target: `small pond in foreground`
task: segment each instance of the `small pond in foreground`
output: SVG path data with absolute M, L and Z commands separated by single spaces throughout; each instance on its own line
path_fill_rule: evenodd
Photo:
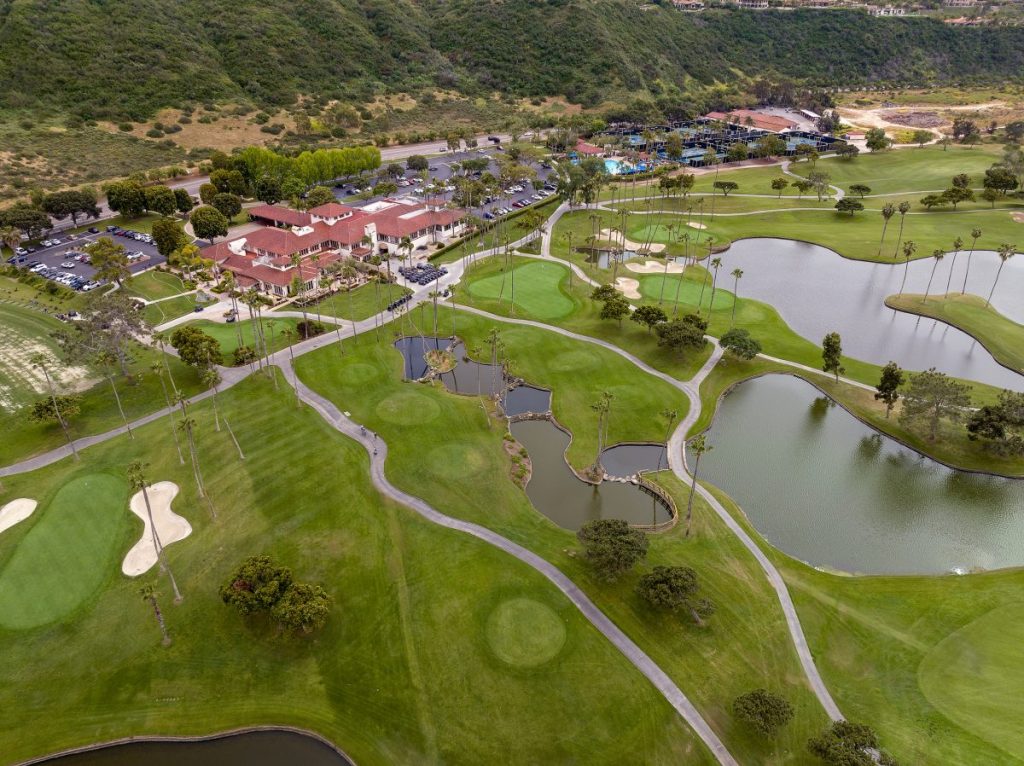
M 312 737 L 289 731 L 258 731 L 197 741 L 143 741 L 109 746 L 90 751 L 62 756 L 38 762 L 47 766 L 182 766 L 281 766 L 285 764 L 300 764 L 304 766 L 350 766 L 350 762 L 331 747 Z
M 736 501 L 763 536 L 781 550 L 812 565 L 858 573 L 929 574 L 977 568 L 991 569 L 1024 564 L 1024 481 L 954 471 L 870 429 L 805 382 L 794 377 L 773 375 L 742 383 L 724 399 L 709 434 L 712 450 L 701 459 L 701 478 L 722 488 Z

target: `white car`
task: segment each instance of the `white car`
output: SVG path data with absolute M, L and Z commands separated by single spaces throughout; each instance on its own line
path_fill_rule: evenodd
M 74 269 L 77 264 L 73 261 L 65 261 L 60 264 L 61 268 L 70 269 Z

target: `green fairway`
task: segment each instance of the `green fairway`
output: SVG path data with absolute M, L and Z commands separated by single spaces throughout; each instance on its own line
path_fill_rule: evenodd
M 247 456 L 241 462 L 226 431 L 215 432 L 210 401 L 193 406 L 200 460 L 217 519 L 197 496 L 190 467 L 180 465 L 164 419 L 138 429 L 134 441 L 124 436 L 83 452 L 81 464 L 66 460 L 43 470 L 4 479 L 0 502 L 22 496 L 50 497 L 62 490 L 87 525 L 102 526 L 92 505 L 83 507 L 86 485 L 69 483 L 78 475 L 122 477 L 129 460 L 144 458 L 150 479 L 175 481 L 182 489 L 174 508 L 191 522 L 194 534 L 166 552 L 185 599 L 175 606 L 166 580 L 155 571 L 134 580 L 120 576 L 117 565 L 140 524 L 129 521 L 123 480 L 115 517 L 133 532 L 77 530 L 83 548 L 98 537 L 116 549 L 97 593 L 59 626 L 16 630 L 0 624 L 1 763 L 11 763 L 64 748 L 140 734 L 192 736 L 252 725 L 290 725 L 314 731 L 339 745 L 359 764 L 428 763 L 596 763 L 707 764 L 713 761 L 665 699 L 541 574 L 469 535 L 439 527 L 381 497 L 368 485 L 368 454 L 307 408 L 296 409 L 290 389 L 258 375 L 221 394 L 221 406 Z M 264 552 L 293 569 L 297 578 L 323 585 L 334 598 L 327 627 L 308 636 L 281 634 L 263 618 L 246 619 L 222 603 L 217 590 L 240 559 Z M 566 633 L 555 662 L 515 667 L 496 657 L 487 633 L 487 616 L 518 597 L 551 611 Z M 57 507 L 47 502 L 38 518 L 0 535 L 0 571 L 9 573 L 26 545 L 34 547 L 53 536 Z M 152 609 L 137 595 L 140 584 L 154 583 L 174 645 L 163 649 Z M 44 578 L 57 592 L 77 587 L 58 571 Z M 522 635 L 515 657 L 529 660 Z
M 231 323 L 215 322 L 203 319 L 185 323 L 197 328 L 216 339 L 221 346 L 223 366 L 232 366 L 234 362 L 233 353 L 239 345 L 239 335 L 242 341 L 241 345 L 255 346 L 254 334 L 256 330 L 254 320 L 242 320 Z M 270 313 L 269 318 L 263 318 L 263 331 L 270 354 L 283 349 L 303 338 L 297 334 L 296 325 L 302 320 L 293 318 L 274 318 Z M 324 325 L 330 330 L 334 325 Z
M 575 310 L 575 302 L 563 292 L 559 283 L 566 275 L 565 269 L 557 264 L 538 261 L 515 267 L 515 279 L 520 281 L 515 286 L 515 305 L 531 316 L 544 321 L 563 317 Z M 512 283 L 506 270 L 500 273 L 471 282 L 468 289 L 471 297 L 497 301 L 509 301 L 512 291 Z
M 177 275 L 152 269 L 139 274 L 135 275 L 126 282 L 124 288 L 127 293 L 138 296 L 150 301 L 166 298 L 185 292 L 186 288 L 183 282 Z
M 959 726 L 987 740 L 1016 758 L 1024 760 L 1024 742 L 1019 725 L 1014 724 L 1007 712 L 1020 708 L 1021 690 L 1024 686 L 1024 665 L 1020 661 L 1020 652 L 1024 642 L 1024 604 L 1018 603 L 999 607 L 975 619 L 937 644 L 922 660 L 918 673 L 920 687 L 929 702 Z
M 314 319 L 318 307 L 323 315 L 358 321 L 365 319 L 385 309 L 388 304 L 400 297 L 409 293 L 408 289 L 396 283 L 368 283 L 350 290 L 337 292 L 308 308 L 310 314 Z M 295 306 L 287 305 L 281 310 L 296 311 Z
M 963 295 L 952 293 L 944 296 L 930 296 L 925 304 L 922 295 L 905 294 L 901 296 L 890 296 L 886 298 L 886 305 L 899 310 L 934 318 L 952 325 L 973 336 L 1002 364 L 1012 369 L 1024 372 L 1024 327 L 999 313 L 979 297 L 967 294 Z
M 65 621 L 83 604 L 90 599 L 101 585 L 120 573 L 120 547 L 129 528 L 128 487 L 125 480 L 108 474 L 97 473 L 76 477 L 60 488 L 52 499 L 37 511 L 38 517 L 0 570 L 0 629 L 25 630 L 60 620 Z
M 152 327 L 156 327 L 169 321 L 193 312 L 196 305 L 196 295 L 182 295 L 146 305 L 143 309 L 143 314 L 146 320 Z
M 699 306 L 706 311 L 712 304 L 712 281 L 710 275 L 704 280 L 685 278 L 680 274 L 642 276 L 626 269 L 623 273 L 640 280 L 640 292 L 644 299 L 662 305 L 669 314 L 677 302 L 688 311 L 695 310 Z M 714 310 L 730 311 L 734 302 L 732 293 L 723 289 L 722 281 L 731 280 L 725 273 L 721 273 L 715 290 L 713 306 Z

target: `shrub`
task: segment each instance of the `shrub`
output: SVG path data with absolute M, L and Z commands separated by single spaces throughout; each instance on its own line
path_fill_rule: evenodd
M 326 331 L 326 327 L 321 323 L 311 320 L 302 320 L 297 323 L 296 327 L 297 333 L 304 338 L 308 338 L 317 335 L 322 334 Z
M 257 357 L 256 353 L 252 346 L 244 345 L 236 348 L 233 353 L 233 362 L 234 366 L 242 366 L 255 361 Z
M 585 523 L 577 533 L 577 537 L 584 549 L 585 556 L 595 568 L 599 577 L 607 581 L 615 581 L 622 574 L 630 569 L 646 555 L 648 544 L 647 536 L 641 531 L 630 527 L 626 521 L 618 519 L 600 519 Z
M 122 122 L 118 124 L 118 129 L 123 132 L 130 132 L 134 129 L 132 123 L 128 122 Z
M 757 689 L 735 698 L 732 709 L 735 718 L 756 732 L 765 736 L 773 736 L 793 718 L 794 712 L 792 707 L 787 700 L 764 689 Z
M 223 602 L 234 606 L 242 615 L 248 615 L 263 611 L 269 611 L 284 595 L 294 582 L 290 569 L 276 565 L 268 555 L 251 556 L 241 563 L 231 575 L 220 591 Z

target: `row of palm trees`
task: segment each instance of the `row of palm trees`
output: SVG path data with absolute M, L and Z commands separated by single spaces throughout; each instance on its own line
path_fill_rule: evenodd
M 953 253 L 945 294 L 949 294 L 957 257 L 964 247 L 964 241 L 958 236 L 954 241 L 950 252 L 937 247 L 932 253 L 933 264 L 922 302 L 926 304 L 931 293 L 931 287 L 939 264 L 949 252 Z M 985 305 L 989 306 L 1006 262 L 1017 253 L 1016 244 L 1002 243 L 996 250 L 1000 263 L 988 295 Z M 973 254 L 977 240 L 982 234 L 981 229 L 975 228 L 971 231 L 972 243 L 967 255 L 967 259 L 963 282 L 961 289 L 961 295 L 965 294 Z M 918 246 L 911 240 L 904 242 L 902 250 L 905 261 L 905 269 L 900 289 L 899 295 L 903 294 L 909 268 L 909 263 Z

